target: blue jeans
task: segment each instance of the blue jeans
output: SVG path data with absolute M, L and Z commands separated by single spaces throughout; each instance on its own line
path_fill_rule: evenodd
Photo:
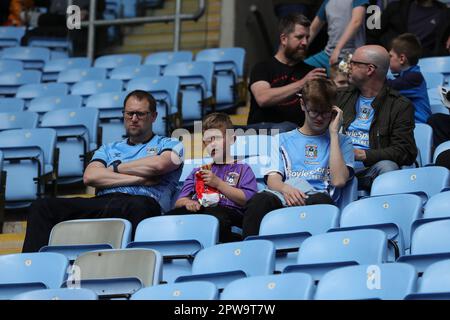
M 372 166 L 368 168 L 364 168 L 356 169 L 356 174 L 355 174 L 358 179 L 358 189 L 363 190 L 370 191 L 372 184 L 376 177 L 384 173 L 400 169 L 398 165 L 394 162 L 389 160 L 383 160 L 378 162 Z

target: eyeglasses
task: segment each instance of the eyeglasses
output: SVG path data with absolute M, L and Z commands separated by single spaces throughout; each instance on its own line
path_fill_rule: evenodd
M 332 111 L 319 112 L 314 110 L 310 110 L 306 109 L 306 110 L 310 116 L 310 117 L 315 118 L 316 118 L 320 115 L 322 118 L 327 119 L 331 117 L 332 113 Z
M 377 66 L 375 64 L 371 63 L 363 62 L 354 60 L 350 60 L 349 63 L 351 66 L 355 64 L 359 64 L 363 65 L 372 66 L 376 69 L 377 69 Z
M 152 112 L 147 112 L 129 111 L 122 111 L 123 114 L 125 118 L 130 119 L 132 119 L 135 114 L 137 118 L 137 119 L 142 120 L 146 115 L 151 113 Z

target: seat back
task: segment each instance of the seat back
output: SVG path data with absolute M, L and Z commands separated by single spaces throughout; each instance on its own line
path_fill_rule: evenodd
M 1 73 L 6 72 L 18 72 L 23 70 L 23 62 L 16 60 L 11 60 L 1 59 L 0 57 L 0 71 Z M 0 42 L 1 44 L 1 39 Z
M 416 255 L 425 254 L 442 253 L 446 253 L 450 252 L 450 220 L 440 220 L 426 223 L 421 225 L 416 228 L 412 236 L 411 247 L 411 254 Z
M 107 92 L 121 92 L 123 88 L 123 83 L 119 80 L 91 80 L 89 81 L 84 81 L 75 83 L 71 89 L 71 94 L 74 95 L 89 96 L 95 94 Z
M 420 66 L 422 72 L 437 72 L 445 74 L 450 73 L 450 57 L 430 57 L 428 58 L 421 58 L 418 65 Z
M 443 152 L 450 149 L 450 141 L 447 141 L 442 143 L 435 149 L 433 157 L 433 163 L 436 163 L 437 157 Z
M 192 61 L 193 57 L 192 52 L 188 51 L 179 51 L 177 52 L 160 52 L 149 54 L 145 59 L 144 65 L 157 65 L 161 67 L 161 73 L 164 69 L 164 67 L 170 64 L 180 62 L 188 62 Z
M 38 69 L 42 70 L 46 62 L 50 60 L 50 50 L 46 48 L 28 47 L 23 47 L 17 46 L 19 47 L 12 47 L 3 49 L 2 58 L 4 59 L 19 60 L 24 63 L 24 69 Z
M 432 157 L 433 135 L 433 129 L 427 124 L 417 123 L 414 130 L 414 136 L 418 150 L 419 150 L 418 158 L 420 166 L 425 166 L 432 163 Z
M 58 73 L 62 71 L 67 69 L 71 69 L 90 68 L 91 66 L 91 62 L 89 58 L 81 57 L 73 57 L 75 58 L 70 58 L 56 59 L 48 61 L 45 65 L 43 71 L 45 73 Z
M 446 259 L 432 264 L 426 268 L 419 284 L 418 293 L 433 293 L 450 292 L 450 276 L 448 271 L 450 267 L 450 260 Z
M 67 69 L 60 72 L 58 76 L 57 82 L 61 82 L 71 84 L 78 82 L 92 80 L 102 80 L 106 79 L 107 70 L 103 68 L 75 68 L 73 69 Z
M 258 135 L 237 135 L 235 143 L 231 147 L 230 155 L 240 157 L 262 156 L 266 156 L 270 157 L 272 149 L 273 148 L 277 138 L 270 135 Z
M 218 300 L 218 290 L 215 284 L 207 281 L 192 281 L 192 282 L 158 285 L 151 287 L 142 289 L 135 293 L 131 298 L 131 300 Z
M 0 111 L 0 130 L 17 129 L 29 129 L 36 128 L 38 124 L 38 114 L 33 112 L 26 112 L 24 111 L 12 113 L 4 113 Z
M 424 72 L 422 73 L 426 83 L 428 89 L 438 88 L 438 87 L 443 85 L 445 79 L 443 74 L 438 72 Z
M 96 59 L 94 63 L 94 67 L 100 68 L 104 68 L 110 70 L 118 67 L 127 66 L 140 66 L 142 58 L 139 54 L 115 54 L 113 55 L 109 55 L 101 56 Z
M 118 67 L 112 70 L 110 75 L 110 79 L 115 79 L 124 81 L 128 81 L 134 79 L 148 77 L 156 77 L 160 75 L 160 67 L 156 65 L 142 65 L 140 66 L 126 66 Z
M 46 96 L 33 99 L 30 103 L 28 107 L 28 111 L 36 112 L 41 113 L 63 109 L 76 109 L 82 107 L 82 99 L 80 96 L 66 95 L 52 95 L 50 96 Z
M 74 300 L 98 300 L 98 296 L 94 291 L 87 289 L 49 289 L 45 290 L 38 290 L 27 292 L 16 296 L 11 300 Z
M 67 84 L 63 83 L 49 83 L 47 84 L 41 83 L 39 84 L 30 84 L 24 85 L 18 88 L 18 90 L 16 94 L 16 98 L 20 98 L 26 100 L 30 100 L 34 98 L 46 96 L 63 95 L 68 95 L 68 88 Z
M 230 70 L 235 73 L 236 77 L 243 77 L 244 71 L 245 49 L 236 47 L 234 48 L 218 48 L 206 49 L 198 52 L 196 56 L 196 61 L 209 61 L 214 63 L 216 71 Z
M 16 98 L 0 98 L 0 112 L 19 112 L 24 110 L 25 103 L 22 99 Z
M 12 47 L 19 46 L 22 38 L 24 36 L 25 32 L 25 28 L 21 27 L 6 26 L 2 26 L 1 28 L 0 26 L 0 48 L 5 47 Z
M 445 191 L 447 192 L 442 192 L 431 197 L 426 204 L 424 208 L 424 213 L 423 217 L 428 219 L 441 218 L 450 218 L 450 191 Z
M 167 65 L 164 71 L 164 76 L 178 76 L 180 79 L 180 83 L 183 87 L 183 85 L 191 85 L 195 84 L 201 86 L 205 92 L 212 92 L 213 82 L 214 67 L 213 63 L 206 61 L 199 61 L 197 62 L 184 62 L 174 63 Z
M 25 70 L 21 71 L 15 72 L 10 72 L 0 73 L 0 95 L 15 95 L 19 87 L 26 84 L 39 83 L 41 80 L 41 72 L 34 70 Z

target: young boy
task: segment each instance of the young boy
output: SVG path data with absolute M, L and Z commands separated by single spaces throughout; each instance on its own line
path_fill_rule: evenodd
M 242 226 L 243 208 L 246 203 L 257 191 L 257 183 L 254 173 L 248 165 L 234 161 L 230 155 L 230 145 L 234 142 L 233 125 L 228 115 L 223 113 L 212 113 L 203 120 L 203 144 L 212 159 L 212 163 L 193 170 L 187 178 L 184 183 L 178 199 L 175 204 L 175 209 L 166 214 L 170 215 L 199 213 L 212 215 L 218 218 L 220 226 L 219 237 L 219 242 L 229 242 L 239 240 L 231 231 L 232 226 Z
M 341 88 L 346 87 L 349 85 L 348 72 L 346 72 L 340 67 L 341 63 L 336 63 L 331 66 L 330 71 L 330 78 L 335 84 L 337 88 Z
M 302 91 L 301 106 L 305 113 L 305 122 L 302 127 L 279 135 L 272 152 L 270 167 L 266 174 L 268 189 L 255 195 L 248 203 L 243 222 L 243 237 L 258 234 L 261 221 L 268 212 L 287 206 L 298 206 L 318 204 L 334 204 L 331 196 L 335 193 L 333 189 L 343 187 L 353 175 L 354 152 L 351 138 L 338 133 L 342 125 L 343 115 L 342 110 L 335 106 L 337 95 L 335 83 L 328 79 L 316 79 L 307 82 Z
M 419 40 L 413 33 L 406 33 L 399 36 L 392 41 L 390 53 L 390 69 L 396 78 L 388 81 L 388 85 L 399 92 L 404 96 L 411 100 L 415 108 L 415 123 L 426 123 L 431 113 L 426 83 L 418 65 L 417 65 L 422 53 L 422 48 Z

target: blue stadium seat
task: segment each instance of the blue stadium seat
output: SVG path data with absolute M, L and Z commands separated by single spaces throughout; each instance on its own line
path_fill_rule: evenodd
M 160 283 L 162 272 L 162 256 L 156 251 L 148 249 L 120 249 L 118 250 L 105 250 L 88 252 L 81 255 L 76 259 L 73 265 L 76 269 L 80 270 L 80 287 L 93 290 L 101 298 L 128 298 L 140 289 L 156 285 Z
M 63 109 L 73 109 L 82 107 L 82 97 L 78 96 L 66 95 L 52 95 L 50 96 L 45 96 L 33 99 L 30 103 L 28 107 L 28 111 L 36 112 L 42 114 L 51 111 Z
M 122 80 L 126 85 L 130 80 L 134 79 L 150 77 L 156 77 L 160 75 L 160 71 L 158 66 L 154 65 L 143 65 L 139 66 L 124 66 L 113 69 L 110 74 L 109 78 L 112 79 Z
M 446 259 L 432 264 L 426 268 L 421 279 L 419 283 L 417 292 L 409 295 L 404 299 L 408 300 L 450 300 L 450 277 L 448 271 L 450 267 L 450 259 Z
M 57 224 L 52 229 L 48 245 L 41 248 L 39 252 L 55 252 L 65 255 L 71 262 L 83 253 L 96 250 L 113 249 L 118 249 L 125 248 L 131 240 L 131 224 L 128 220 L 113 218 L 103 219 L 85 219 L 65 221 Z
M 23 62 L 15 60 L 12 60 L 0 59 L 0 71 L 1 73 L 6 72 L 18 72 L 23 70 Z
M 131 300 L 218 300 L 218 290 L 214 283 L 203 281 L 193 281 L 193 282 L 169 284 L 159 285 L 142 289 L 132 295 Z
M 45 48 L 20 47 L 11 47 L 3 50 L 2 55 L 2 59 L 21 60 L 24 64 L 24 69 L 35 69 L 42 70 L 46 62 L 50 60 L 50 50 Z
M 28 253 L 26 254 L 13 254 L 0 256 L 0 300 L 10 299 L 22 293 L 34 290 L 45 289 L 55 289 L 60 287 L 64 281 L 68 266 L 68 260 L 62 255 L 54 253 Z
M 385 233 L 379 230 L 356 230 L 326 233 L 312 236 L 308 238 L 303 242 L 299 251 L 296 265 L 287 266 L 284 270 L 283 273 L 302 272 L 308 273 L 316 280 L 320 280 L 325 273 L 331 270 L 339 267 L 362 264 L 374 264 L 386 262 L 387 258 L 387 238 Z
M 433 104 L 430 105 L 430 109 L 432 114 L 442 113 L 443 114 L 450 114 L 449 109 L 443 105 L 440 101 L 436 102 L 434 100 Z
M 128 245 L 128 248 L 147 248 L 156 250 L 162 254 L 165 260 L 163 277 L 166 282 L 173 282 L 179 275 L 191 274 L 191 261 L 195 256 L 198 251 L 216 245 L 218 241 L 219 225 L 217 218 L 208 215 L 200 214 L 191 214 L 193 215 L 173 216 L 166 216 L 154 217 L 143 220 L 137 227 L 134 241 Z
M 47 128 L 52 128 L 56 130 L 58 139 L 57 146 L 60 151 L 58 174 L 58 182 L 65 184 L 77 182 L 82 180 L 83 173 L 87 163 L 88 154 L 97 149 L 98 110 L 90 108 L 78 108 L 74 109 L 64 109 L 48 112 L 42 116 L 40 127 Z
M 20 45 L 21 40 L 25 33 L 25 28 L 21 27 L 0 27 L 0 49 L 2 48 L 11 47 L 15 47 Z
M 72 86 L 71 91 L 71 95 L 80 95 L 86 98 L 94 94 L 109 92 L 121 92 L 123 89 L 123 82 L 119 80 L 92 80 L 88 81 L 84 81 L 76 83 Z
M 44 82 L 51 81 L 57 81 L 59 73 L 64 70 L 71 69 L 89 68 L 91 66 L 91 62 L 89 58 L 79 57 L 75 57 L 77 58 L 73 58 L 57 59 L 48 61 L 45 65 L 43 71 L 43 75 L 42 79 Z
M 0 73 L 0 96 L 13 96 L 16 94 L 19 87 L 26 84 L 40 83 L 41 79 L 41 72 L 33 70 L 14 72 L 10 72 Z
M 107 55 L 98 57 L 94 62 L 94 67 L 107 69 L 109 71 L 118 67 L 127 66 L 133 66 L 135 67 L 141 64 L 142 57 L 137 54 L 116 54 L 112 55 Z
M 433 159 L 433 163 L 436 163 L 437 157 L 443 152 L 450 149 L 450 141 L 447 141 L 442 143 L 438 146 L 437 146 L 434 152 Z
M 342 212 L 340 222 L 340 229 L 336 229 L 337 232 L 341 230 L 366 229 L 373 228 L 386 232 L 389 241 L 397 249 L 396 258 L 410 248 L 411 228 L 413 222 L 421 217 L 422 207 L 422 200 L 419 196 L 411 194 L 399 194 L 397 195 L 392 195 L 366 198 L 353 202 L 346 206 Z
M 65 59 L 69 58 L 69 56 L 67 52 L 52 50 L 50 52 L 50 61 L 53 60 L 61 59 Z
M 450 57 L 446 56 L 442 56 L 444 57 L 435 57 L 421 58 L 418 65 L 420 66 L 422 72 L 438 72 L 443 74 L 447 77 L 448 74 L 450 74 Z
M 176 52 L 167 51 L 163 52 L 159 52 L 150 54 L 145 58 L 144 65 L 155 65 L 160 66 L 160 71 L 162 75 L 166 66 L 173 63 L 184 62 L 189 62 L 193 60 L 193 56 L 192 52 L 188 51 L 180 51 Z
M 419 226 L 413 232 L 411 244 L 411 254 L 402 256 L 396 261 L 410 264 L 416 267 L 418 273 L 422 272 L 431 264 L 437 261 L 450 258 L 450 220 L 439 220 L 426 223 Z
M 31 300 L 36 301 L 43 300 L 78 300 L 76 301 L 85 300 L 98 300 L 98 296 L 94 291 L 87 289 L 48 289 L 44 290 L 38 290 L 26 292 L 22 294 L 16 296 L 11 300 Z
M 245 240 L 264 239 L 269 240 L 273 242 L 277 251 L 276 270 L 281 271 L 288 265 L 295 264 L 297 257 L 297 253 L 303 242 L 310 236 L 325 233 L 329 230 L 338 227 L 339 211 L 337 207 L 330 205 L 311 205 L 313 206 L 295 207 L 288 207 L 272 211 L 265 215 L 261 223 L 258 236 L 251 236 Z
M 0 131 L 4 130 L 19 129 L 32 129 L 37 127 L 38 123 L 38 114 L 33 112 L 20 111 L 18 112 L 10 113 L 4 112 L 0 112 Z
M 269 135 L 259 134 L 261 135 L 256 134 L 252 135 L 246 134 L 244 135 L 237 135 L 235 143 L 231 147 L 230 153 L 232 156 L 246 158 L 244 157 L 261 156 L 265 156 L 270 157 L 272 149 L 275 147 L 277 140 L 278 137 Z M 238 134 L 239 130 L 235 130 Z
M 385 173 L 379 176 L 374 180 L 371 191 L 371 196 L 376 196 L 392 194 L 407 193 L 414 193 L 420 195 L 425 203 L 430 197 L 431 197 L 450 185 L 450 178 L 449 169 L 442 167 L 422 167 L 424 168 L 406 169 L 393 171 Z
M 0 112 L 19 112 L 24 110 L 25 103 L 22 99 L 16 98 L 0 98 Z
M 438 88 L 438 87 L 443 85 L 444 83 L 444 76 L 442 73 L 436 72 L 424 72 L 422 73 L 427 85 L 427 89 L 429 89 Z
M 31 36 L 28 40 L 28 47 L 46 48 L 52 51 L 64 53 L 68 55 L 73 53 L 73 42 L 70 38 L 66 37 L 55 37 L 35 36 Z
M 308 300 L 312 298 L 312 294 L 314 287 L 314 283 L 312 278 L 310 275 L 301 273 L 294 273 L 290 274 L 274 275 L 262 276 L 258 276 L 236 280 L 227 285 L 221 295 L 221 300 Z
M 39 97 L 48 96 L 63 95 L 67 95 L 69 89 L 67 84 L 63 83 L 47 83 L 49 84 L 42 83 L 37 84 L 27 84 L 19 87 L 16 94 L 16 98 L 22 98 L 25 102 L 25 106 L 28 107 L 30 100 Z
M 106 79 L 106 69 L 94 68 L 77 68 L 75 69 L 67 69 L 60 72 L 58 76 L 57 82 L 67 83 L 71 85 L 78 82 L 92 80 L 102 80 Z
M 342 188 L 340 189 L 336 189 L 332 195 L 332 197 L 336 204 L 336 206 L 342 210 L 349 204 L 358 199 L 358 180 L 355 176 L 351 180 L 347 181 L 346 185 Z
M 8 173 L 8 177 L 6 185 L 6 207 L 9 208 L 28 206 L 32 200 L 38 199 L 44 192 L 44 186 L 48 181 L 52 181 L 54 186 L 56 177 L 55 166 L 57 153 L 55 152 L 56 144 L 56 134 L 55 130 L 37 128 L 39 129 L 28 129 L 8 130 L 0 132 L 0 148 L 3 152 L 4 158 L 4 164 L 3 169 Z
M 420 123 L 416 123 L 414 130 L 414 136 L 417 148 L 418 148 L 418 153 L 417 160 L 420 166 L 425 166 L 432 163 L 432 158 L 433 136 L 433 129 L 428 124 Z
M 430 198 L 425 205 L 423 210 L 424 212 L 422 217 L 414 222 L 411 229 L 411 233 L 413 233 L 417 227 L 421 225 L 432 221 L 450 219 L 450 191 L 445 191 L 447 192 L 442 192 L 435 195 Z
M 324 275 L 318 285 L 315 297 L 316 300 L 399 300 L 403 299 L 409 294 L 415 290 L 417 275 L 414 267 L 407 264 L 399 263 L 392 263 L 390 264 L 384 264 L 353 266 L 346 267 L 333 270 Z
M 260 191 L 265 189 L 266 188 L 266 184 L 264 180 L 265 174 L 266 174 L 268 169 L 268 165 L 270 164 L 270 157 L 266 156 L 250 156 L 250 157 L 242 159 L 241 162 L 246 164 L 250 166 L 254 174 L 257 181 L 258 190 Z
M 165 76 L 178 76 L 180 79 L 180 88 L 182 92 L 182 109 L 183 121 L 190 122 L 194 120 L 202 119 L 208 110 L 211 110 L 211 103 L 207 100 L 212 98 L 213 84 L 213 78 L 214 66 L 212 62 L 202 61 L 197 62 L 186 62 L 174 63 L 166 66 L 164 73 Z
M 214 282 L 219 289 L 223 289 L 230 282 L 241 278 L 273 274 L 275 263 L 275 248 L 272 242 L 265 240 L 255 240 L 251 241 L 237 242 L 221 244 L 201 250 L 195 257 L 192 268 L 192 275 L 178 277 L 175 282 L 182 282 L 204 280 Z

